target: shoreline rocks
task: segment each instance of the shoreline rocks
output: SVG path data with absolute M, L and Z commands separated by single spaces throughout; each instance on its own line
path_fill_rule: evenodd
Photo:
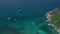
M 60 34 L 60 27 L 55 26 L 54 24 L 50 23 L 51 19 L 51 15 L 52 17 L 53 15 L 49 13 L 53 13 L 53 12 L 58 10 L 58 8 L 55 9 L 46 13 L 46 15 L 45 15 L 47 19 L 46 21 L 48 22 L 48 25 L 54 27 L 55 29 L 58 33 L 59 34 Z

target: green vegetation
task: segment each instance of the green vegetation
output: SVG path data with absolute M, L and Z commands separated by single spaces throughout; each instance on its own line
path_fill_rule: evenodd
M 52 16 L 51 17 L 51 21 L 50 22 L 59 27 L 60 25 L 60 8 L 58 9 L 57 10 L 52 12 L 51 14 Z

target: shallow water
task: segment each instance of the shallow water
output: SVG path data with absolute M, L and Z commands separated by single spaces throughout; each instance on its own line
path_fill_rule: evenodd
M 3 0 L 0 0 L 0 5 L 1 3 L 0 8 L 0 34 L 58 34 L 57 33 L 54 29 L 54 28 L 50 26 L 47 25 L 49 24 L 45 21 L 46 19 L 44 15 L 47 13 L 45 12 L 47 12 L 54 9 L 55 8 L 56 8 L 60 7 L 60 3 L 59 0 L 5 0 L 7 1 Z M 19 6 L 22 10 L 22 12 L 18 12 L 19 10 Z M 9 21 L 8 18 L 11 18 Z M 15 19 L 16 19 L 16 21 L 12 20 Z M 3 4 L 3 2 L 4 2 L 4 3 Z M 33 6 L 35 7 L 32 7 Z M 16 33 L 14 33 L 14 32 L 15 32 Z

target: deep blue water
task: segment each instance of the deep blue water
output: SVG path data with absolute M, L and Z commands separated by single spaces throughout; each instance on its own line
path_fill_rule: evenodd
M 27 20 L 27 19 L 35 19 L 35 18 L 38 18 L 42 20 L 40 22 L 43 23 L 44 21 L 46 24 L 47 22 L 46 23 L 44 18 L 46 17 L 44 16 L 46 13 L 47 12 L 56 8 L 58 8 L 60 7 L 60 0 L 0 0 L 0 20 L 1 20 L 1 23 L 3 21 L 3 22 L 6 22 L 6 20 L 8 17 L 16 18 L 17 20 L 20 20 L 23 21 L 23 20 Z M 52 34 L 51 31 L 48 32 L 49 28 L 51 29 L 51 27 L 48 26 L 46 25 L 45 25 L 45 27 L 44 26 L 40 27 L 43 30 L 49 33 L 49 34 Z M 22 13 L 18 13 L 18 9 L 16 8 L 21 7 L 22 10 Z M 32 6 L 36 6 L 36 7 L 32 7 Z M 44 29 L 44 28 L 46 28 Z M 5 24 L 5 23 L 4 24 Z M 0 28 L 1 28 L 1 27 Z M 53 28 L 52 28 L 53 29 Z M 47 31 L 46 31 L 47 30 Z
M 10 15 L 8 16 L 12 15 L 16 15 L 17 11 L 18 11 L 17 8 L 17 7 L 21 7 L 23 11 L 23 15 L 26 16 L 31 16 L 36 14 L 37 15 L 41 15 L 47 12 L 48 11 L 49 11 L 55 8 L 60 7 L 60 3 L 59 0 L 0 0 L 0 14 L 3 14 L 0 16 L 5 16 L 3 15 L 7 16 Z M 37 6 L 34 8 L 32 8 L 32 6 Z

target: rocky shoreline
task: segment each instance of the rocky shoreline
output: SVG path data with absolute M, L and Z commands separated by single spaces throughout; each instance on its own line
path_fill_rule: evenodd
M 52 11 L 47 12 L 45 16 L 46 16 L 47 20 L 46 20 L 48 23 L 48 25 L 54 27 L 55 29 L 58 33 L 59 34 L 60 34 L 60 27 L 55 26 L 54 24 L 50 23 L 51 19 L 51 15 L 52 17 L 53 15 L 49 13 L 52 13 L 57 10 L 59 9 L 57 8 Z

